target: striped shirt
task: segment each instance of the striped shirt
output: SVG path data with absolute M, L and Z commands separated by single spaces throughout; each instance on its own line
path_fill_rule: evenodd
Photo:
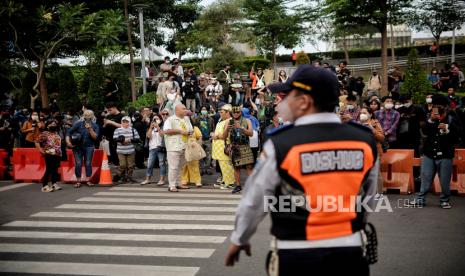
M 140 137 L 136 129 L 131 128 L 133 127 L 123 128 L 122 127 L 116 129 L 113 136 L 113 139 L 118 139 L 118 137 L 122 135 L 126 139 L 130 140 L 135 139 L 140 139 Z M 133 144 L 131 143 L 127 144 L 123 144 L 119 142 L 117 144 L 117 153 L 121 154 L 125 154 L 127 155 L 135 153 L 135 149 Z M 134 130 L 134 135 L 133 133 Z

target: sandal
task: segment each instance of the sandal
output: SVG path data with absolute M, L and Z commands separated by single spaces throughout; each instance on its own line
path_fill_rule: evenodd
M 186 185 L 182 185 L 176 188 L 181 189 L 189 189 L 191 188 Z
M 79 182 L 75 184 L 74 187 L 75 188 L 80 188 L 81 187 L 81 183 Z
M 175 187 L 171 187 L 167 189 L 169 190 L 167 191 L 172 192 L 178 192 L 178 189 Z
M 160 186 L 166 185 L 165 184 L 165 182 L 161 180 L 155 185 Z
M 203 186 L 201 185 L 203 184 L 200 183 L 196 184 L 197 189 L 198 188 L 201 188 Z
M 95 185 L 93 183 L 89 182 L 88 182 L 85 184 L 89 187 L 93 187 Z

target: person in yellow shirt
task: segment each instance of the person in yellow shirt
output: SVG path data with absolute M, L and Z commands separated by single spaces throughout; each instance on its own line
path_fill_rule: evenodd
M 235 177 L 234 176 L 234 168 L 231 161 L 230 157 L 224 153 L 225 145 L 225 141 L 223 137 L 225 126 L 231 118 L 232 107 L 229 103 L 221 107 L 219 112 L 222 119 L 217 123 L 214 133 L 212 137 L 212 159 L 217 160 L 220 166 L 223 178 L 224 184 L 219 188 L 224 189 L 232 189 L 234 186 Z M 229 136 L 227 139 L 229 140 Z

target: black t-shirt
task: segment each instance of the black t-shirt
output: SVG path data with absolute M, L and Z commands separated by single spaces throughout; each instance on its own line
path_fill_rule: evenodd
M 113 139 L 113 134 L 116 128 L 115 126 L 108 124 L 103 128 L 103 132 L 107 139 L 109 140 Z M 121 124 L 121 121 L 124 116 L 120 113 L 119 113 L 115 115 L 110 114 L 105 117 L 107 118 L 105 119 L 110 120 L 119 124 Z

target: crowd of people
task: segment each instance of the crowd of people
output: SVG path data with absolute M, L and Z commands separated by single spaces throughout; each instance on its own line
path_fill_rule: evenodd
M 105 111 L 92 111 L 90 106 L 84 106 L 81 112 L 75 113 L 44 109 L 38 111 L 3 105 L 0 121 L 0 148 L 6 149 L 11 156 L 13 147 L 37 148 L 45 157 L 47 169 L 42 191 L 47 192 L 58 190 L 58 160 L 67 159 L 66 149 L 72 149 L 76 164 L 76 189 L 83 184 L 92 186 L 89 180 L 92 174 L 92 160 L 95 148 L 100 148 L 107 152 L 110 163 L 118 167 L 113 178 L 114 182 L 130 182 L 145 185 L 152 183 L 161 186 L 168 184 L 168 190 L 172 192 L 190 188 L 189 183 L 202 188 L 202 176 L 219 173 L 215 186 L 221 189 L 231 189 L 233 194 L 241 191 L 241 171 L 250 174 L 268 133 L 288 123 L 289 119 L 275 110 L 280 95 L 266 79 L 263 68 L 253 68 L 245 75 L 231 70 L 231 66 L 227 65 L 215 74 L 209 71 L 196 75 L 194 68 L 185 70 L 177 59 L 171 60 L 167 57 L 160 67 L 158 76 L 152 75 L 147 81 L 147 85 L 156 85 L 156 103 L 137 109 L 121 110 L 114 100 L 119 88 L 107 77 L 105 92 Z M 390 71 L 389 96 L 379 97 L 382 81 L 375 71 L 366 86 L 362 77 L 353 77 L 344 61 L 334 67 L 327 63 L 314 62 L 314 66 L 323 67 L 337 75 L 340 86 L 339 106 L 335 110 L 343 123 L 356 122 L 372 129 L 380 155 L 390 148 L 414 149 L 416 157 L 421 155 L 432 160 L 428 165 L 422 165 L 422 170 L 451 170 L 452 163 L 437 165 L 434 161 L 442 158 L 453 159 L 453 148 L 465 144 L 465 99 L 461 99 L 454 94 L 463 85 L 463 74 L 456 63 L 438 73 L 435 68 L 429 77 L 433 90 L 443 91 L 448 94 L 432 93 L 426 96 L 423 102 L 413 102 L 411 95 L 401 95 L 402 75 L 398 67 Z M 133 176 L 135 167 L 146 170 L 145 179 L 138 181 Z M 288 76 L 283 69 L 278 74 L 273 82 L 287 82 Z M 153 170 L 157 166 L 160 170 L 159 179 L 153 179 Z M 439 130 L 435 131 L 430 124 L 439 124 Z M 382 193 L 382 178 L 377 192 Z M 85 176 L 81 175 L 82 166 L 85 166 Z M 186 160 L 188 154 L 197 158 Z M 48 175 L 52 176 L 50 186 Z

